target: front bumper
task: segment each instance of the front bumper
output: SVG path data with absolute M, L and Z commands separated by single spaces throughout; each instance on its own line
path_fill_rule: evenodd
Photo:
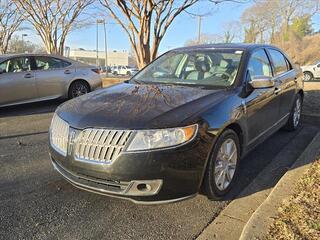
M 198 134 L 198 136 L 191 142 L 183 146 L 171 149 L 155 151 L 131 153 L 122 152 L 117 159 L 111 163 L 107 164 L 97 164 L 93 162 L 86 162 L 77 160 L 72 156 L 68 155 L 64 157 L 50 146 L 50 152 L 53 164 L 56 170 L 67 180 L 75 186 L 81 189 L 101 194 L 130 200 L 136 203 L 148 204 L 173 202 L 185 199 L 196 195 L 201 185 L 203 176 L 210 147 L 210 141 Z

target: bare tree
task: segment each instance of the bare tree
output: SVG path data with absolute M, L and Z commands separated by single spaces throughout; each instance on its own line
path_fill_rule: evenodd
M 100 0 L 101 4 L 107 9 L 110 14 L 121 26 L 128 36 L 129 40 L 137 59 L 138 67 L 142 67 L 152 61 L 156 57 L 160 43 L 164 36 L 168 28 L 176 17 L 185 10 L 200 0 L 184 0 L 180 1 L 170 0 Z
M 258 0 L 250 7 L 245 10 L 241 17 L 242 21 L 245 25 L 246 41 L 252 42 L 263 42 L 267 41 L 274 42 L 277 34 L 277 38 L 281 37 L 281 41 L 285 41 L 288 36 L 288 31 L 293 19 L 297 17 L 302 17 L 306 15 L 313 15 L 319 13 L 320 0 L 272 0 L 274 1 L 266 0 Z
M 121 26 L 127 35 L 128 35 L 129 41 L 133 49 L 137 59 L 138 67 L 140 68 L 151 62 L 152 60 L 156 58 L 160 44 L 167 30 L 177 16 L 201 0 L 99 0 L 102 5 L 106 8 L 109 13 Z M 248 0 L 207 0 L 209 4 L 219 4 L 225 2 L 234 2 L 241 3 L 250 1 Z
M 224 26 L 225 32 L 224 30 L 223 37 L 223 42 L 226 43 L 231 43 L 235 41 L 241 42 L 240 41 L 241 37 L 242 27 L 240 23 L 241 22 L 234 21 L 230 21 L 232 22 L 227 22 Z
M 8 51 L 9 43 L 12 37 L 12 36 L 19 28 L 24 19 L 20 10 L 16 8 L 16 7 L 12 2 L 8 2 L 4 1 L 6 2 L 0 2 L 0 54 L 4 54 Z
M 224 38 L 221 36 L 217 34 L 206 34 L 202 33 L 200 37 L 200 43 L 197 38 L 193 39 L 190 39 L 186 41 L 184 45 L 187 46 L 191 46 L 201 44 L 209 44 L 220 43 L 224 41 Z
M 94 0 L 12 0 L 16 5 L 17 7 L 21 8 L 25 11 L 27 19 L 34 27 L 36 31 L 41 38 L 48 53 L 51 53 L 63 55 L 65 41 L 70 31 L 80 22 L 79 17 L 84 11 L 88 6 L 94 2 Z
M 11 38 L 8 49 L 8 53 L 44 53 L 46 52 L 43 46 L 38 44 L 33 43 L 29 41 L 25 41 L 20 38 L 16 35 L 15 35 Z

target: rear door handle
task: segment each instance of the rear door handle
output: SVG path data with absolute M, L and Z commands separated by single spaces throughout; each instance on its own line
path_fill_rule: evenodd
M 66 74 L 71 74 L 71 71 L 68 69 L 63 72 Z
M 277 94 L 283 90 L 280 88 L 276 88 L 274 91 L 275 94 Z
M 28 73 L 24 75 L 24 78 L 32 78 L 34 76 L 30 73 Z

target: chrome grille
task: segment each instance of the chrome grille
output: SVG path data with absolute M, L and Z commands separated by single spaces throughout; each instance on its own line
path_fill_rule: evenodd
M 118 130 L 96 129 L 84 129 L 79 135 L 75 141 L 75 150 L 74 155 L 77 160 L 95 161 L 104 163 L 108 163 L 113 161 L 119 156 L 122 151 L 132 132 L 128 130 Z
M 65 156 L 67 155 L 68 139 L 69 131 L 69 127 L 68 123 L 63 120 L 56 114 L 54 114 L 51 124 L 50 129 L 50 135 L 51 145 L 59 152 L 63 155 Z

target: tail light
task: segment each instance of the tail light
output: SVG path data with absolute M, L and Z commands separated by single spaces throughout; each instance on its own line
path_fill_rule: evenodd
M 101 72 L 101 70 L 97 68 L 93 69 L 91 69 L 92 71 L 98 74 L 102 73 Z

